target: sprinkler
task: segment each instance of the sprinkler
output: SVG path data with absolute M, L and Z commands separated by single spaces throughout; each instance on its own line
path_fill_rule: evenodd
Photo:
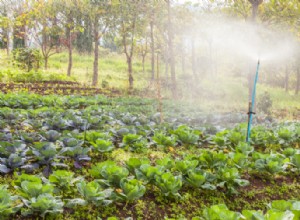
M 248 119 L 248 123 L 247 132 L 246 141 L 248 144 L 250 140 L 251 130 L 251 126 L 253 115 L 256 112 L 253 112 L 255 102 L 256 90 L 256 86 L 258 79 L 258 75 L 259 71 L 260 61 L 258 60 L 256 72 L 253 88 L 252 93 L 252 98 L 250 102 L 249 102 Z

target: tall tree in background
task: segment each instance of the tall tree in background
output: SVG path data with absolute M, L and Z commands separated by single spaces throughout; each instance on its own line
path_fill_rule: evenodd
M 175 100 L 178 96 L 177 91 L 177 86 L 175 68 L 175 58 L 173 44 L 174 34 L 172 17 L 173 17 L 172 13 L 171 0 L 165 0 L 167 5 L 168 17 L 168 48 L 170 61 L 171 77 L 172 86 L 171 91 L 172 89 L 172 95 Z
M 258 14 L 258 10 L 259 4 L 260 6 L 263 2 L 263 0 L 247 0 L 251 3 L 252 9 L 252 14 L 251 18 L 252 22 L 256 22 L 257 16 Z
M 14 17 L 14 8 L 17 3 L 17 1 L 15 0 L 1 0 L 0 3 L 1 15 L 2 13 L 1 20 L 1 25 L 5 30 L 5 34 L 4 38 L 6 42 L 7 55 L 11 54 L 10 53 L 13 49 L 13 36 L 14 28 L 13 30 L 15 18 Z
M 141 28 L 145 27 L 144 23 L 145 21 L 142 13 L 144 9 L 144 5 L 141 1 L 137 0 L 124 1 L 120 0 L 119 8 L 118 13 L 119 15 L 118 20 L 118 24 L 120 27 L 119 32 L 121 39 L 122 44 L 126 58 L 128 69 L 128 73 L 129 91 L 133 91 L 133 80 L 134 82 L 133 74 L 133 70 L 132 65 L 134 52 L 136 44 L 135 40 L 137 34 L 141 32 Z
M 87 5 L 86 12 L 89 16 L 92 25 L 92 29 L 94 41 L 94 55 L 93 70 L 93 74 L 92 85 L 95 86 L 98 84 L 99 70 L 98 71 L 99 59 L 99 44 L 100 40 L 106 32 L 109 27 L 112 23 L 114 19 L 114 17 L 112 13 L 112 10 L 114 5 L 111 1 L 107 0 L 103 1 L 104 0 L 89 0 Z
M 48 63 L 49 57 L 59 52 L 60 44 L 60 40 L 59 42 L 60 37 L 63 33 L 63 28 L 59 24 L 59 20 L 57 17 L 58 12 L 53 0 L 40 0 L 32 2 L 32 9 L 28 13 L 28 25 L 31 29 L 36 43 L 40 46 L 42 54 L 44 61 L 44 66 L 46 70 L 48 67 Z
M 74 41 L 76 38 L 76 31 L 80 31 L 81 29 L 81 22 L 79 23 L 78 24 L 76 18 L 80 12 L 80 10 L 77 10 L 81 7 L 79 5 L 83 4 L 83 0 L 67 0 L 63 1 L 57 0 L 56 1 L 57 12 L 60 12 L 60 22 L 63 27 L 64 27 L 65 31 L 65 35 L 62 36 L 61 39 L 63 43 L 68 49 L 68 62 L 67 75 L 71 77 L 71 73 L 73 62 L 73 45 Z
M 298 46 L 300 49 L 300 42 L 299 44 L 300 36 L 300 0 L 292 0 L 288 1 L 282 0 L 278 0 L 276 1 L 268 1 L 262 6 L 264 6 L 263 10 L 264 12 L 261 17 L 262 21 L 270 27 L 277 29 L 281 31 L 285 30 L 285 32 L 289 32 L 296 38 L 298 38 Z M 295 88 L 295 92 L 297 95 L 299 91 L 300 79 L 299 73 L 300 59 L 300 54 L 298 49 L 295 54 L 291 57 L 285 62 L 293 61 L 293 65 L 289 67 L 290 71 L 285 71 L 285 79 L 286 91 L 289 83 L 289 75 L 292 70 L 295 74 L 296 81 Z

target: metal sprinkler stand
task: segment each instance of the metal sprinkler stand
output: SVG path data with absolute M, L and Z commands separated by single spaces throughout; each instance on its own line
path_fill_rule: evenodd
M 256 86 L 258 79 L 258 75 L 259 71 L 260 61 L 258 60 L 256 72 L 253 88 L 252 93 L 252 101 L 249 102 L 248 117 L 248 124 L 247 131 L 246 142 L 249 143 L 250 141 L 251 130 L 251 126 L 252 122 L 253 114 L 255 114 L 255 112 L 253 112 L 255 102 L 256 90 Z

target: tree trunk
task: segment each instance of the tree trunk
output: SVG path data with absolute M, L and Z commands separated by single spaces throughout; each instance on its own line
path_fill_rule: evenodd
M 8 10 L 7 12 L 7 16 L 9 20 L 8 24 L 7 33 L 7 55 L 10 55 L 10 53 L 13 49 L 13 30 L 14 32 L 13 25 L 11 23 L 13 20 L 13 14 L 11 10 Z
M 168 58 L 165 62 L 165 71 L 166 81 L 170 80 L 169 79 L 169 74 L 168 76 L 169 72 L 169 65 Z
M 28 30 L 28 29 L 27 25 L 24 25 L 24 38 L 23 36 L 24 42 L 24 47 L 27 48 L 29 47 Z
M 151 46 L 151 80 L 154 80 L 155 74 L 155 56 L 154 52 L 155 54 L 154 47 L 154 38 L 153 27 L 154 25 L 152 20 L 150 23 L 150 30 Z
M 133 88 L 133 82 L 134 80 L 132 74 L 132 57 L 129 57 L 128 55 L 127 59 L 128 69 L 128 74 L 129 86 L 129 90 L 130 92 Z
M 145 59 L 146 55 L 144 53 L 142 56 L 142 62 L 143 74 L 145 74 Z
M 257 16 L 258 12 L 258 9 L 259 5 L 263 3 L 263 0 L 247 0 L 251 3 L 252 7 L 252 14 L 251 18 L 252 22 L 254 22 L 255 24 Z
M 300 87 L 300 69 L 298 66 L 297 71 L 297 78 L 296 87 L 295 94 L 297 95 L 299 93 Z
M 186 53 L 182 52 L 181 60 L 182 68 L 182 74 L 185 75 L 185 54 Z
M 177 91 L 176 79 L 175 68 L 175 59 L 173 49 L 173 31 L 171 15 L 171 0 L 167 0 L 168 16 L 168 41 L 169 53 L 170 63 L 171 73 L 172 91 L 172 95 L 175 100 L 178 96 Z
M 195 52 L 195 48 L 194 41 L 192 38 L 191 45 L 192 58 L 191 56 L 192 60 L 192 70 L 195 81 L 198 77 L 197 76 L 196 62 L 195 58 L 196 60 Z
M 94 60 L 93 71 L 93 75 L 92 86 L 97 86 L 98 80 L 98 62 L 99 54 L 98 47 L 99 36 L 98 23 L 98 19 L 96 16 L 94 23 L 94 40 L 95 44 L 94 49 Z
M 285 91 L 288 92 L 289 84 L 289 77 L 288 66 L 286 66 L 285 75 Z
M 48 58 L 50 57 L 46 56 L 44 58 L 44 66 L 47 71 L 48 68 Z
M 70 76 L 71 76 L 72 64 L 72 39 L 71 34 L 71 30 L 68 26 L 67 30 L 68 44 L 68 54 L 69 58 L 68 65 L 67 75 Z

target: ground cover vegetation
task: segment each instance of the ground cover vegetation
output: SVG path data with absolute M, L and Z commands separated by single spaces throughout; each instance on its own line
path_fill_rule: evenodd
M 132 219 L 273 220 L 300 219 L 300 132 L 299 1 L 271 0 L 186 1 L 92 0 L 0 0 L 0 219 Z M 257 92 L 256 112 L 249 143 L 245 143 L 247 130 L 247 105 L 251 97 L 256 63 L 259 58 L 261 62 Z
M 223 219 L 252 219 L 254 215 L 262 219 L 283 219 L 289 216 L 293 219 L 297 219 L 299 214 L 298 203 L 300 186 L 298 182 L 300 166 L 299 142 L 300 138 L 300 124 L 296 122 L 276 123 L 265 122 L 254 127 L 250 144 L 245 143 L 246 125 L 241 124 L 229 129 L 222 129 L 211 126 L 195 127 L 192 121 L 185 116 L 173 118 L 174 110 L 166 105 L 165 121 L 161 122 L 155 107 L 155 100 L 124 98 L 108 98 L 104 96 L 88 97 L 74 96 L 66 97 L 30 95 L 26 94 L 2 95 L 0 106 L 1 124 L 1 159 L 0 166 L 3 201 L 3 216 L 23 219 L 36 217 L 73 219 L 82 218 L 89 219 L 115 217 L 131 217 L 140 219 L 165 218 Z

